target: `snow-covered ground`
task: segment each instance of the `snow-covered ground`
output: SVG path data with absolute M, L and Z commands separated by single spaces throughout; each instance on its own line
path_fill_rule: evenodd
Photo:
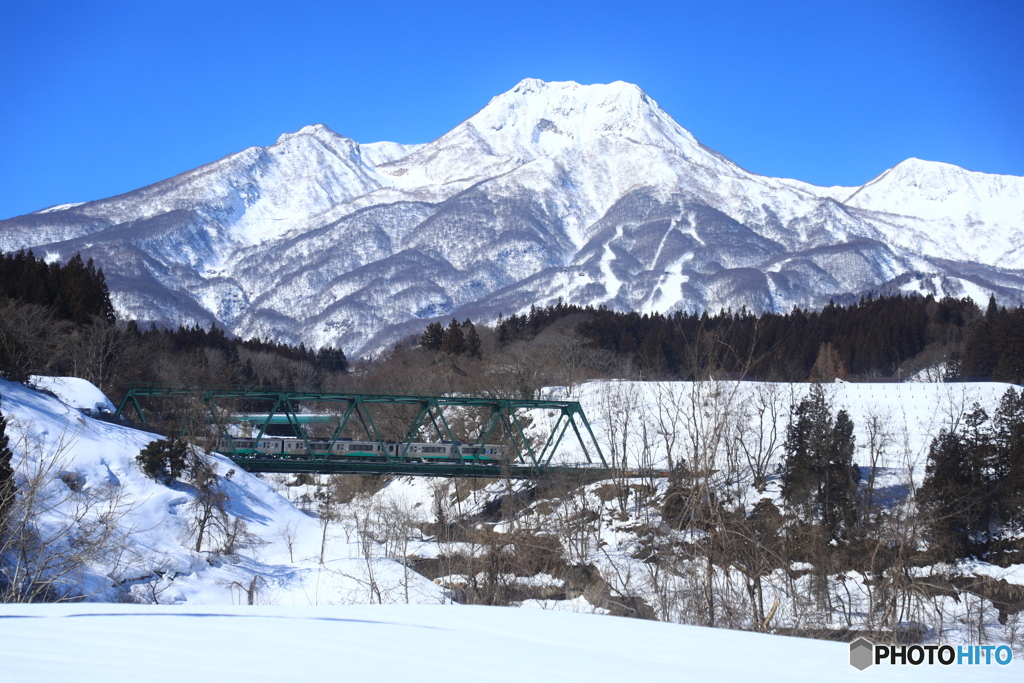
M 112 413 L 117 409 L 106 395 L 94 385 L 86 380 L 74 377 L 63 377 L 31 376 L 29 384 L 35 388 L 55 396 L 68 406 L 87 413 Z
M 324 521 L 316 489 L 281 474 L 257 479 L 217 455 L 212 461 L 230 518 L 244 525 L 232 549 L 218 533 L 195 551 L 196 490 L 187 483 L 160 484 L 144 476 L 134 458 L 155 436 L 83 415 L 80 409 L 103 410 L 106 398 L 87 382 L 65 378 L 34 378 L 49 394 L 0 380 L 0 396 L 19 475 L 50 467 L 46 490 L 52 508 L 39 521 L 42 532 L 75 537 L 70 515 L 90 505 L 112 511 L 121 541 L 119 552 L 88 563 L 66 585 L 90 604 L 0 606 L 1 680 L 179 680 L 183 677 L 271 680 L 301 676 L 427 680 L 483 678 L 498 680 L 671 680 L 676 678 L 838 680 L 848 676 L 1019 679 L 1022 667 L 875 667 L 862 674 L 849 666 L 847 644 L 603 616 L 608 606 L 582 590 L 560 599 L 523 599 L 521 609 L 453 606 L 451 589 L 468 578 L 455 572 L 432 581 L 391 558 L 411 558 L 413 562 L 485 552 L 472 538 L 444 543 L 420 530 L 434 518 L 439 500 L 454 514 L 471 519 L 508 490 L 505 485 L 396 477 L 381 490 L 359 493 Z M 552 389 L 549 394 L 579 397 L 608 456 L 625 434 L 627 466 L 667 465 L 666 424 L 678 431 L 677 458 L 694 430 L 725 420 L 733 431 L 772 422 L 780 449 L 789 407 L 804 395 L 808 385 L 591 382 L 572 390 Z M 828 387 L 834 407 L 848 410 L 856 426 L 858 465 L 870 465 L 872 438 L 878 446 L 879 490 L 898 496 L 923 475 L 924 456 L 932 436 L 976 401 L 991 411 L 1008 384 L 835 384 Z M 642 528 L 659 526 L 659 508 L 629 499 L 625 514 L 597 483 L 561 500 L 541 497 L 525 509 L 514 524 L 558 536 L 557 520 L 569 520 L 578 504 L 598 512 L 592 527 L 581 531 L 582 545 L 564 551 L 567 562 L 597 567 L 611 594 L 640 596 L 660 619 L 681 620 L 693 586 L 687 572 L 655 578 L 642 559 Z M 981 629 L 990 643 L 1010 642 L 990 605 L 965 593 L 965 599 L 942 598 L 943 624 L 926 633 L 926 642 L 977 643 L 971 629 Z M 777 586 L 782 602 L 772 627 L 797 623 L 823 628 L 843 627 L 827 615 L 810 624 L 784 592 L 791 582 L 781 571 L 763 578 L 769 600 Z M 1020 567 L 1000 568 L 976 562 L 958 568 L 959 573 L 1024 583 Z M 865 577 L 849 572 L 841 600 L 855 617 L 863 609 Z M 563 580 L 547 573 L 510 579 L 531 588 L 557 587 Z M 722 573 L 718 586 L 743 598 L 741 578 Z M 778 499 L 777 481 L 761 493 L 748 486 L 745 496 Z M 490 526 L 495 532 L 509 531 L 507 520 Z M 397 533 L 384 528 L 391 523 L 405 524 Z M 757 411 L 770 403 L 776 412 Z
M 27 682 L 216 681 L 467 681 L 585 681 L 589 683 L 639 681 L 920 681 L 1021 680 L 1024 668 L 1018 660 L 1007 665 L 957 666 L 873 666 L 863 673 L 850 666 L 848 644 L 611 617 L 488 607 L 391 605 L 288 608 L 265 607 L 177 608 L 115 605 L 10 605 L 0 607 L 0 651 L 4 681 Z

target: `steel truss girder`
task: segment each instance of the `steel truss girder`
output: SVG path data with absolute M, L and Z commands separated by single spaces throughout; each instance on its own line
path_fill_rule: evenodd
M 208 421 L 220 426 L 220 437 L 228 447 L 226 453 L 242 466 L 258 467 L 260 471 L 310 471 L 297 460 L 282 460 L 278 465 L 294 469 L 269 470 L 270 464 L 250 462 L 249 454 L 237 449 L 226 426 L 232 420 L 221 415 L 216 404 L 218 400 L 268 401 L 272 407 L 261 423 L 247 415 L 245 421 L 261 425 L 256 440 L 262 439 L 271 422 L 291 424 L 297 435 L 302 435 L 308 453 L 314 453 L 309 440 L 299 426 L 301 422 L 295 406 L 303 402 L 339 403 L 346 407 L 328 446 L 329 454 L 354 416 L 368 440 L 381 445 L 383 466 L 377 466 L 380 470 L 411 469 L 420 474 L 464 467 L 480 467 L 479 447 L 490 442 L 500 426 L 514 452 L 511 469 L 553 470 L 561 468 L 551 464 L 570 426 L 591 469 L 608 469 L 608 464 L 581 405 L 575 401 L 457 396 L 389 395 L 316 390 L 242 389 L 191 389 L 153 385 L 131 386 L 119 404 L 114 417 L 121 417 L 129 406 L 134 409 L 141 423 L 147 423 L 140 398 L 194 398 L 209 416 Z M 421 429 L 430 426 L 439 441 L 457 443 L 443 411 L 447 408 L 466 408 L 480 410 L 486 414 L 474 445 L 476 449 L 473 456 L 461 456 L 461 446 L 456 445 L 459 456 L 467 465 L 445 465 L 440 463 L 398 464 L 404 462 Z M 407 405 L 417 407 L 417 413 L 405 433 L 405 438 L 390 454 L 373 418 L 371 407 L 381 405 Z M 538 451 L 526 437 L 518 412 L 527 410 L 558 411 L 558 418 Z M 479 474 L 439 474 L 436 476 L 483 476 Z M 341 471 L 338 463 L 330 461 L 330 471 Z M 352 463 L 353 469 L 362 471 L 362 464 Z

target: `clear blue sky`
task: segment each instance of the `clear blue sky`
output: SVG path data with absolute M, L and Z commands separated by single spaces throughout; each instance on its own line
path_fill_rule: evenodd
M 0 0 L 0 219 L 59 203 L 97 199 L 137 188 L 251 146 L 272 144 L 279 134 L 319 121 L 358 141 L 425 142 L 438 137 L 524 77 L 592 83 L 623 80 L 639 84 L 686 129 L 748 170 L 826 185 L 859 185 L 909 156 L 954 163 L 978 171 L 1024 175 L 1024 1 L 926 0 L 775 2 L 699 1 L 635 2 L 468 2 L 158 1 L 109 2 Z

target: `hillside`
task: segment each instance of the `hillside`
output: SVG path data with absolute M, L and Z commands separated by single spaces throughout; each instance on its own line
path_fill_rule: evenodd
M 443 597 L 439 587 L 417 575 L 409 576 L 400 564 L 381 558 L 368 566 L 360 545 L 345 521 L 332 522 L 326 532 L 317 518 L 296 508 L 266 483 L 246 473 L 221 456 L 209 455 L 209 464 L 215 474 L 214 490 L 223 497 L 223 509 L 207 527 L 203 545 L 196 549 L 196 522 L 202 511 L 196 487 L 185 477 L 165 485 L 146 477 L 135 460 L 141 449 L 158 436 L 83 415 L 75 406 L 103 409 L 110 406 L 94 386 L 73 378 L 38 378 L 39 385 L 60 394 L 64 400 L 0 379 L 0 408 L 5 416 L 20 490 L 35 492 L 32 508 L 14 507 L 15 518 L 28 518 L 38 550 L 26 566 L 29 576 L 24 585 L 36 599 L 173 604 L 244 604 L 255 591 L 262 602 L 303 605 L 366 601 L 368 574 L 377 573 L 387 586 L 382 597 L 396 602 L 400 593 L 415 601 L 438 602 Z

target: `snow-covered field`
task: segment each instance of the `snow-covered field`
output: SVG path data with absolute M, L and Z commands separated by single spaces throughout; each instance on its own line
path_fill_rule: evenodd
M 305 608 L 254 607 L 176 608 L 115 605 L 12 605 L 0 607 L 0 651 L 4 682 L 179 682 L 183 680 L 224 681 L 483 681 L 521 683 L 532 681 L 755 681 L 904 681 L 1021 680 L 1024 668 L 1018 660 L 1004 666 L 873 666 L 863 673 L 850 666 L 847 644 L 603 616 L 488 607 L 378 605 Z

